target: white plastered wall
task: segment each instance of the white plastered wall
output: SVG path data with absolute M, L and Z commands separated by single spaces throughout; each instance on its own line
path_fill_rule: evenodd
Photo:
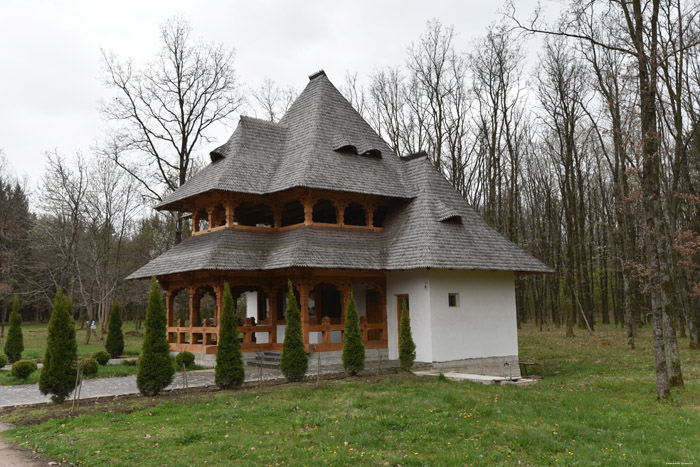
M 442 362 L 476 358 L 514 356 L 518 354 L 518 350 L 514 272 L 447 270 L 433 269 L 429 271 L 430 283 L 430 298 L 432 341 L 432 362 Z M 448 297 L 450 293 L 458 293 L 458 302 L 456 307 L 449 307 Z
M 416 345 L 416 360 L 420 362 L 433 362 L 431 337 L 430 296 L 429 272 L 426 268 L 403 271 L 391 271 L 387 273 L 387 314 L 389 359 L 398 359 L 398 344 L 397 297 L 404 294 L 409 294 L 410 317 L 413 338 Z

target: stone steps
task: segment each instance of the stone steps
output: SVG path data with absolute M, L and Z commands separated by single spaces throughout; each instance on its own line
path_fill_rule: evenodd
M 246 360 L 247 365 L 253 367 L 258 367 L 276 369 L 280 369 L 281 359 L 281 351 L 263 351 L 261 359 L 256 354 L 254 358 Z

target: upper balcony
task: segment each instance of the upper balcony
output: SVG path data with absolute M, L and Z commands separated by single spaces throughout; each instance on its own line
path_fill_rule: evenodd
M 307 190 L 289 190 L 269 195 L 255 195 L 232 193 L 221 193 L 198 197 L 192 205 L 186 207 L 186 212 L 192 212 L 192 235 L 200 235 L 228 228 L 256 230 L 282 230 L 308 226 L 355 229 L 378 231 L 383 229 L 385 219 L 390 207 L 396 203 L 395 199 L 373 196 L 361 195 L 339 192 L 305 189 Z

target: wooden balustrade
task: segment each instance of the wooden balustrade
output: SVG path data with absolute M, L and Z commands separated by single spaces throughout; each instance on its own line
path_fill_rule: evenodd
M 219 330 L 218 326 L 209 325 L 195 326 L 185 326 L 184 320 L 180 320 L 177 326 L 166 327 L 171 351 L 181 351 L 200 352 L 208 354 L 215 354 Z M 241 335 L 241 348 L 243 352 L 272 350 L 282 350 L 282 343 L 270 342 L 271 336 L 276 335 L 276 325 L 264 323 L 255 324 L 252 318 L 246 318 L 242 326 L 238 326 L 238 330 Z M 344 324 L 331 324 L 330 318 L 324 317 L 321 324 L 310 324 L 308 328 L 309 333 L 321 333 L 321 343 L 312 344 L 313 351 L 333 351 L 342 350 L 342 334 L 344 330 Z M 369 323 L 363 315 L 358 322 L 366 348 L 387 348 L 387 331 L 384 323 Z M 268 338 L 266 343 L 256 343 L 256 334 L 267 334 Z M 331 342 L 331 332 L 341 332 L 341 342 Z

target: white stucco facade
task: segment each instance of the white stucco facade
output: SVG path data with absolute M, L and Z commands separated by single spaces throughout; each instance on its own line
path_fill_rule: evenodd
M 398 338 L 397 297 L 406 293 L 409 297 L 411 325 L 416 348 L 416 359 L 420 362 L 446 362 L 497 357 L 517 358 L 518 351 L 514 277 L 514 272 L 478 271 L 427 269 L 418 269 L 405 271 L 389 272 L 387 276 L 387 305 L 389 344 L 389 358 L 398 358 Z M 449 306 L 449 294 L 456 294 L 456 306 Z

